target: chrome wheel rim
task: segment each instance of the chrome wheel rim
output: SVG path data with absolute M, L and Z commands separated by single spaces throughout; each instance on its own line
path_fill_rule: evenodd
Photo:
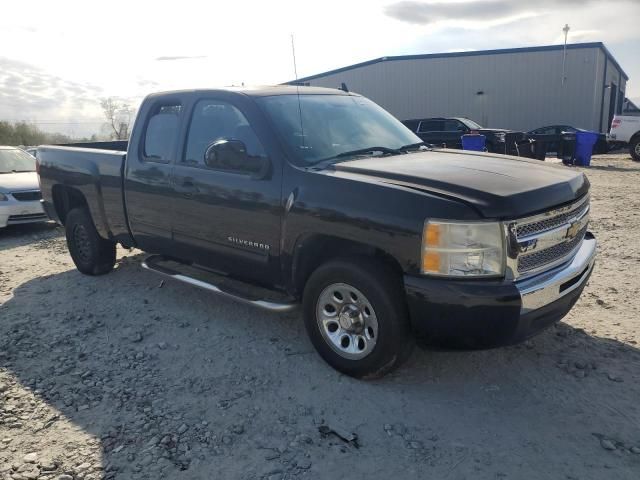
M 378 336 L 378 321 L 373 307 L 364 294 L 354 287 L 344 283 L 335 283 L 326 287 L 319 296 L 316 307 L 316 316 L 318 327 L 325 341 L 341 357 L 354 360 L 358 360 L 370 355 L 376 344 Z
M 640 142 L 639 142 L 635 144 L 635 152 L 637 156 L 640 156 Z
M 78 256 L 82 262 L 87 263 L 91 260 L 91 245 L 88 233 L 86 229 L 83 225 L 76 225 L 73 231 L 74 242 L 76 247 Z

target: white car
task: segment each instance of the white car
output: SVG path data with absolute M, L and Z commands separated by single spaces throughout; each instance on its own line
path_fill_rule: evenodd
M 615 115 L 613 118 L 609 135 L 609 139 L 616 142 L 628 143 L 631 156 L 634 161 L 640 161 L 640 113 L 628 113 L 624 115 Z
M 41 195 L 38 178 L 36 171 L 36 161 L 34 157 L 22 150 L 14 147 L 0 146 L 0 229 L 9 225 L 49 221 L 40 203 Z

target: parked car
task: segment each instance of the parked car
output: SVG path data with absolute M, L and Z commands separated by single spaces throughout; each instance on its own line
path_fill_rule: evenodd
M 612 141 L 621 142 L 628 144 L 631 157 L 635 161 L 640 161 L 640 113 L 634 113 L 628 112 L 623 115 L 614 115 L 612 122 L 609 137 Z
M 578 299 L 594 265 L 596 240 L 589 231 L 589 182 L 581 171 L 487 153 L 427 149 L 421 140 L 381 107 L 354 93 L 322 88 L 281 86 L 247 89 L 177 91 L 150 95 L 142 103 L 126 152 L 91 148 L 39 146 L 39 169 L 46 212 L 65 226 L 69 252 L 79 271 L 91 275 L 105 274 L 115 266 L 116 243 L 150 252 L 143 266 L 160 274 L 275 312 L 289 311 L 301 304 L 306 329 L 316 350 L 333 368 L 356 377 L 379 376 L 400 364 L 409 354 L 415 331 L 436 339 L 489 347 L 520 342 L 560 320 Z
M 37 158 L 37 147 L 30 147 L 25 149 L 25 151 L 31 155 L 35 158 Z
M 566 125 L 552 125 L 550 126 L 542 127 L 529 131 L 528 134 L 539 135 L 555 135 L 559 136 L 565 133 L 587 132 L 587 130 Z M 603 154 L 609 152 L 610 148 L 606 134 L 600 133 L 597 141 L 594 147 L 593 154 Z M 559 145 L 558 142 L 550 141 L 547 145 L 547 152 L 558 152 Z
M 526 134 L 510 130 L 489 128 L 483 127 L 471 119 L 459 117 L 446 118 L 438 117 L 431 118 L 406 120 L 402 122 L 406 126 L 426 143 L 436 146 L 457 149 L 462 149 L 462 135 L 475 133 L 484 135 L 486 139 L 486 148 L 489 152 L 522 156 L 532 156 L 532 151 L 528 144 L 521 151 L 517 146 L 529 143 Z
M 49 221 L 44 212 L 40 201 L 41 196 L 38 178 L 36 172 L 36 163 L 33 157 L 19 148 L 6 146 L 0 146 L 0 229 L 9 225 Z

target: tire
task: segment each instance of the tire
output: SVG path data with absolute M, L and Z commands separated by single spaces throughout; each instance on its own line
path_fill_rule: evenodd
M 630 142 L 629 149 L 633 161 L 640 162 L 640 137 L 636 137 Z
M 100 275 L 108 273 L 113 269 L 116 259 L 116 242 L 100 238 L 87 207 L 73 208 L 67 215 L 65 222 L 65 230 L 68 249 L 77 269 L 84 274 L 91 275 Z
M 322 358 L 335 369 L 347 375 L 358 378 L 378 378 L 396 368 L 410 356 L 413 344 L 409 319 L 400 277 L 382 262 L 365 257 L 332 260 L 315 270 L 306 283 L 303 298 L 303 311 L 306 330 L 313 345 Z

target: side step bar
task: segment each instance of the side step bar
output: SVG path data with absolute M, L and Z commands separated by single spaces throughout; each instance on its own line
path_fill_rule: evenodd
M 275 301 L 260 299 L 254 299 L 232 291 L 221 286 L 218 286 L 208 281 L 203 280 L 184 274 L 173 268 L 159 264 L 162 262 L 180 263 L 179 262 L 161 255 L 151 255 L 141 262 L 143 268 L 178 281 L 189 284 L 226 297 L 233 299 L 242 303 L 273 312 L 277 312 L 281 313 L 293 311 L 298 307 L 298 303 L 291 301 Z M 203 269 L 199 273 L 217 276 Z M 198 269 L 198 267 L 189 265 L 183 265 L 191 269 Z

